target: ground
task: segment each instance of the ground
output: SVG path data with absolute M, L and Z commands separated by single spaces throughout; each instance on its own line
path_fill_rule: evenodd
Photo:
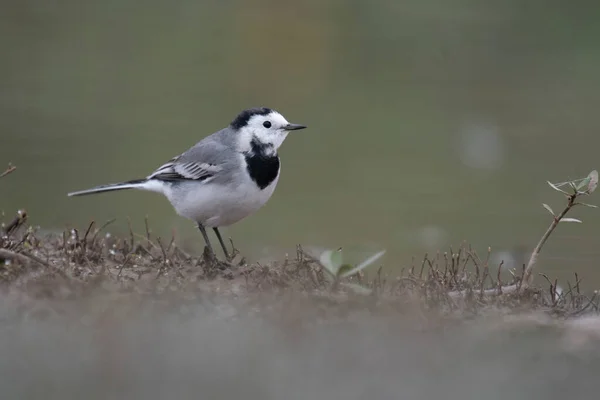
M 96 225 L 45 237 L 29 226 L 23 213 L 6 225 L 0 246 L 2 292 L 0 338 L 2 359 L 0 385 L 8 398 L 197 398 L 296 399 L 335 398 L 426 398 L 529 398 L 533 396 L 554 399 L 566 393 L 580 397 L 598 390 L 593 373 L 600 364 L 600 321 L 595 297 L 580 292 L 577 284 L 561 296 L 551 290 L 532 287 L 523 291 L 498 289 L 519 286 L 519 275 L 506 282 L 490 275 L 488 265 L 464 244 L 451 257 L 426 258 L 396 276 L 384 275 L 378 267 L 343 279 L 365 289 L 357 291 L 333 282 L 321 264 L 299 246 L 295 257 L 268 265 L 249 264 L 238 254 L 233 262 L 217 262 L 204 255 L 188 255 L 172 241 L 155 238 L 148 234 L 113 237 Z

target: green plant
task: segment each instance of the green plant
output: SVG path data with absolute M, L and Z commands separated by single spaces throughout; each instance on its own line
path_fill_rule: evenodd
M 567 199 L 567 203 L 562 211 L 557 215 L 550 206 L 545 203 L 541 205 L 553 216 L 552 222 L 532 252 L 528 263 L 524 271 L 521 285 L 521 289 L 527 288 L 531 283 L 533 274 L 533 270 L 540 252 L 542 248 L 552 233 L 556 228 L 560 222 L 569 222 L 582 223 L 581 219 L 571 218 L 565 218 L 565 215 L 574 207 L 578 205 L 594 208 L 598 206 L 577 201 L 580 197 L 587 196 L 596 190 L 598 183 L 598 174 L 597 170 L 593 170 L 584 178 L 554 184 L 549 181 L 547 183 L 553 189 L 563 194 Z
M 321 253 L 318 261 L 323 268 L 331 284 L 331 290 L 334 291 L 340 286 L 344 286 L 352 290 L 357 293 L 366 295 L 371 294 L 372 290 L 362 285 L 349 282 L 343 282 L 342 279 L 350 277 L 360 272 L 368 266 L 372 264 L 385 254 L 385 249 L 374 254 L 356 266 L 349 264 L 343 262 L 342 248 L 335 250 L 327 250 Z

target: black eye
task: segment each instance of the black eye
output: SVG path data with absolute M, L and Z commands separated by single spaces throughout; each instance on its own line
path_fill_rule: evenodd
M 271 126 L 271 122 L 269 121 L 265 121 L 263 124 L 264 127 L 266 128 L 270 128 Z

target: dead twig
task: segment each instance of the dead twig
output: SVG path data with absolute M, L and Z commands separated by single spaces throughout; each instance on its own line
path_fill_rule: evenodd
M 2 178 L 8 175 L 13 172 L 18 168 L 10 163 L 9 162 L 7 169 L 3 172 L 0 174 L 0 178 Z
M 111 224 L 115 222 L 116 220 L 116 218 L 114 218 L 107 221 L 101 226 L 96 231 L 91 241 L 91 247 L 93 247 L 95 243 L 99 233 L 102 231 Z
M 7 236 L 9 236 L 27 221 L 27 212 L 24 210 L 19 210 L 16 217 L 4 228 L 6 237 Z
M 28 255 L 23 253 L 19 253 L 6 249 L 0 249 L 0 258 L 17 262 L 27 267 L 35 266 L 37 264 L 38 267 L 43 267 L 45 268 L 50 266 L 42 260 L 34 256 Z

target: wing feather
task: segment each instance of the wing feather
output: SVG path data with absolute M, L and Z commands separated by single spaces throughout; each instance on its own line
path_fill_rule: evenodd
M 150 175 L 149 174 L 148 179 L 155 179 L 165 181 L 177 181 L 186 180 L 205 181 L 213 177 L 217 173 L 222 170 L 218 165 L 207 163 L 189 162 L 180 162 L 178 157 L 166 163 L 160 167 Z
M 223 137 L 225 131 L 220 131 L 203 139 L 185 152 L 173 158 L 154 171 L 147 179 L 155 179 L 165 181 L 181 181 L 190 180 L 206 182 L 216 178 L 220 175 L 226 174 L 226 172 L 235 166 L 237 154 L 231 147 Z

